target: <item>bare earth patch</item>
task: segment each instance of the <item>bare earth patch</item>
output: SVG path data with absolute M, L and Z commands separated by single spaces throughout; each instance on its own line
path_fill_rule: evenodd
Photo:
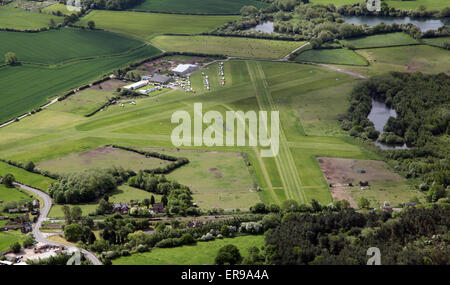
M 112 79 L 108 80 L 99 84 L 95 85 L 91 87 L 94 90 L 113 91 L 114 91 L 118 88 L 127 85 L 128 83 L 121 80 L 115 79 Z
M 351 183 L 355 185 L 359 183 L 359 181 L 368 181 L 369 183 L 384 182 L 402 182 L 406 180 L 399 175 L 391 171 L 386 163 L 382 161 L 335 158 L 319 157 L 317 159 L 328 184 L 332 185 L 330 190 L 334 200 L 347 200 L 352 207 L 357 207 L 357 204 L 352 197 L 350 189 L 354 189 L 356 187 L 349 187 L 348 184 Z

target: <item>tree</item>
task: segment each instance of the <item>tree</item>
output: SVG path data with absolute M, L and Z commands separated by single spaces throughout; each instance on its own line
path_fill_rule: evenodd
M 150 201 L 150 204 L 153 206 L 155 203 L 155 198 L 152 194 Z
M 95 29 L 95 22 L 91 20 L 90 22 L 89 20 L 88 24 L 87 22 L 88 28 L 92 30 L 93 29 Z
M 71 213 L 71 219 L 76 222 L 80 221 L 80 220 L 82 216 L 82 209 L 78 206 L 76 206 L 72 208 Z
M 361 197 L 358 202 L 358 207 L 362 209 L 366 209 L 370 207 L 370 202 L 367 198 L 363 197 Z
M 234 245 L 230 244 L 221 248 L 218 253 L 215 259 L 215 264 L 218 265 L 236 265 L 242 262 L 242 257 L 240 253 L 238 248 Z
M 35 168 L 35 164 L 31 161 L 29 162 L 25 165 L 25 169 L 28 171 L 32 172 Z
M 241 15 L 246 16 L 250 15 L 254 15 L 258 13 L 258 9 L 256 7 L 249 5 L 251 6 L 243 6 L 240 11 Z
M 78 224 L 71 224 L 64 227 L 64 235 L 67 240 L 72 242 L 76 242 L 80 240 L 82 235 L 84 231 L 82 226 Z
M 147 207 L 147 210 L 151 204 L 151 203 L 150 199 L 147 198 L 143 200 L 143 204 Z
M 5 61 L 6 65 L 15 65 L 19 63 L 18 59 L 15 53 L 11 52 L 9 52 L 5 54 Z
M 26 248 L 32 246 L 34 244 L 35 240 L 32 236 L 27 236 L 23 242 L 23 247 Z
M 56 24 L 53 18 L 50 19 L 50 25 L 49 23 L 50 28 L 55 28 L 56 26 Z
M 15 253 L 19 253 L 21 250 L 21 246 L 18 242 L 14 242 L 16 243 L 11 244 L 10 249 Z
M 8 173 L 9 174 L 6 174 L 2 181 L 3 184 L 8 188 L 13 188 L 14 186 L 15 179 L 13 175 Z
M 62 212 L 63 212 L 65 218 L 66 224 L 70 225 L 72 223 L 70 207 L 66 205 L 65 204 L 62 208 Z

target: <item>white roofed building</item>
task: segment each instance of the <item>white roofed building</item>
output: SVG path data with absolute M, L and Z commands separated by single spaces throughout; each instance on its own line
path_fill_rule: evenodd
M 148 85 L 148 81 L 147 80 L 143 80 L 138 82 L 137 82 L 130 85 L 124 86 L 125 89 L 131 90 L 135 90 L 145 86 Z
M 191 73 L 195 71 L 199 68 L 198 65 L 188 64 L 179 64 L 176 68 L 172 69 L 172 72 L 176 74 L 183 75 Z

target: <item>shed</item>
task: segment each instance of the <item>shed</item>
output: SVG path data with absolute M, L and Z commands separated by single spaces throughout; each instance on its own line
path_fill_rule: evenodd
M 183 75 L 191 73 L 195 71 L 199 68 L 198 65 L 188 64 L 179 64 L 176 68 L 172 69 L 172 72 L 176 74 Z

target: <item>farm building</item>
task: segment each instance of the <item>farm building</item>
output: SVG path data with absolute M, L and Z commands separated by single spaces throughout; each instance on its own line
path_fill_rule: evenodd
M 197 65 L 189 64 L 179 64 L 176 68 L 172 69 L 172 72 L 179 75 L 183 75 L 191 73 L 195 71 L 199 68 Z
M 157 74 L 154 75 L 148 79 L 149 81 L 150 82 L 164 84 L 168 83 L 171 79 L 171 77 Z
M 131 90 L 135 90 L 145 86 L 149 83 L 148 82 L 147 80 L 143 80 L 138 82 L 137 82 L 130 85 L 124 86 L 125 89 Z
M 159 89 L 155 87 L 153 88 L 152 88 L 144 90 L 140 90 L 139 92 L 144 95 L 146 95 Z

